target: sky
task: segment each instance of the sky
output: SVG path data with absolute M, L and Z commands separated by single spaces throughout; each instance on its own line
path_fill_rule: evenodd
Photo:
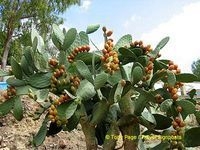
M 183 73 L 191 72 L 191 66 L 192 62 L 200 58 L 200 45 L 198 45 L 200 42 L 200 0 L 130 0 L 109 0 L 105 1 L 99 0 L 81 0 L 81 6 L 71 6 L 62 16 L 64 20 L 64 25 L 67 29 L 72 27 L 77 28 L 78 31 L 85 31 L 88 25 L 95 24 L 100 24 L 102 28 L 104 26 L 113 31 L 113 39 L 117 41 L 120 37 L 126 34 L 130 34 L 133 36 L 133 40 L 143 40 L 145 45 L 151 44 L 153 49 L 163 37 L 169 36 L 170 40 L 168 44 L 162 49 L 161 54 L 163 59 L 169 59 L 173 60 L 177 64 L 178 64 Z M 101 46 L 103 41 L 102 30 L 97 31 L 89 37 L 94 41 L 96 45 Z M 98 48 L 102 49 L 101 47 Z

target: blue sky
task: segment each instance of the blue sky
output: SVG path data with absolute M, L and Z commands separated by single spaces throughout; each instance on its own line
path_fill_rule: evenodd
M 200 57 L 199 52 L 200 46 L 197 46 L 198 41 L 198 37 L 200 34 L 200 23 L 199 19 L 200 11 L 200 0 L 116 0 L 109 0 L 105 1 L 95 0 L 82 0 L 81 6 L 73 6 L 68 9 L 65 14 L 61 15 L 65 19 L 64 26 L 68 28 L 73 27 L 77 28 L 79 31 L 86 29 L 87 25 L 94 24 L 100 24 L 101 26 L 105 26 L 109 29 L 113 30 L 114 34 L 113 35 L 114 39 L 118 39 L 125 34 L 130 33 L 135 40 L 143 40 L 154 46 L 165 36 L 170 36 L 170 41 L 168 46 L 164 49 L 162 54 L 164 58 L 171 58 L 178 64 L 180 64 L 181 69 L 185 72 L 190 72 L 191 65 L 192 61 Z M 101 44 L 103 40 L 101 30 L 97 31 L 99 32 L 93 34 L 91 37 L 97 45 Z M 195 42 L 196 46 L 191 42 Z

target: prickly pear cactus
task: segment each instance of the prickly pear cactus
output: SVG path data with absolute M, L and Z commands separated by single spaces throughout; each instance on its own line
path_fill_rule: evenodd
M 118 140 L 122 137 L 123 143 L 122 147 L 127 150 L 140 148 L 141 149 L 183 149 L 187 147 L 193 147 L 200 146 L 199 136 L 200 130 L 199 125 L 195 126 L 189 126 L 185 121 L 191 113 L 195 115 L 198 123 L 200 122 L 200 114 L 196 107 L 198 103 L 195 97 L 195 89 L 188 93 L 189 98 L 179 95 L 184 83 L 199 81 L 198 77 L 192 74 L 186 73 L 182 73 L 177 64 L 170 60 L 165 60 L 161 59 L 161 49 L 169 42 L 169 37 L 162 39 L 155 48 L 140 41 L 133 41 L 130 34 L 125 35 L 116 42 L 112 37 L 113 31 L 103 28 L 104 47 L 97 48 L 95 44 L 89 40 L 89 35 L 99 29 L 100 25 L 92 25 L 87 27 L 86 31 L 78 32 L 74 27 L 67 31 L 61 30 L 57 25 L 53 25 L 52 40 L 57 50 L 57 57 L 48 57 L 45 52 L 45 43 L 34 28 L 32 31 L 32 46 L 24 49 L 21 61 L 17 62 L 15 58 L 11 57 L 11 70 L 8 72 L 1 70 L 0 76 L 11 76 L 7 79 L 8 87 L 4 95 L 5 101 L 0 104 L 0 117 L 12 112 L 15 118 L 20 121 L 23 117 L 23 106 L 21 99 L 23 95 L 27 95 L 34 101 L 38 103 L 40 107 L 35 113 L 32 119 L 39 119 L 43 114 L 45 118 L 38 132 L 33 138 L 33 143 L 36 147 L 43 143 L 46 136 L 57 134 L 60 130 L 71 131 L 81 124 L 85 137 L 86 145 L 88 150 L 98 149 L 98 145 L 105 149 L 114 149 Z M 149 146 L 148 142 L 152 143 L 155 139 L 160 142 Z M 91 44 L 97 49 L 91 49 Z M 161 88 L 156 88 L 158 83 Z

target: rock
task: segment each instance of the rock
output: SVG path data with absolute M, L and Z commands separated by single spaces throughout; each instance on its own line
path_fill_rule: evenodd
M 0 136 L 0 146 L 3 141 L 3 138 L 4 137 Z
M 64 149 L 66 147 L 66 143 L 65 140 L 60 140 L 59 143 L 59 148 Z
M 82 128 L 80 124 L 77 125 L 77 130 L 80 131 L 82 130 Z
M 4 143 L 2 143 L 1 146 L 2 148 L 6 148 L 7 145 Z
M 0 127 L 3 127 L 3 123 L 1 121 L 0 123 Z

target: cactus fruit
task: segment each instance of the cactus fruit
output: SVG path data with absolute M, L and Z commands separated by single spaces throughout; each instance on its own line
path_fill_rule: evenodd
M 8 86 L 7 90 L 6 91 L 3 95 L 3 97 L 7 100 L 15 96 L 16 96 L 16 91 L 15 87 L 11 86 Z
M 143 41 L 135 41 L 131 43 L 130 46 L 134 48 L 137 47 L 141 48 L 143 50 L 143 54 L 147 54 L 152 51 L 151 45 L 145 45 L 147 46 L 143 45 Z
M 117 52 L 113 50 L 113 42 L 111 40 L 107 40 L 104 46 L 104 47 L 103 51 L 102 49 L 103 55 L 101 58 L 101 60 L 105 69 L 107 70 L 105 71 L 112 75 L 115 71 L 119 70 L 119 63 L 118 54 Z
M 168 64 L 168 70 L 169 70 L 176 74 L 180 74 L 181 72 L 181 70 L 179 69 L 177 64 L 173 64 L 175 63 L 173 61 L 169 61 Z
M 167 89 L 170 94 L 172 99 L 175 101 L 177 100 L 179 96 L 178 95 L 178 89 L 184 85 L 180 82 L 176 82 L 176 85 L 175 83 L 174 87 L 167 86 Z
M 71 91 L 73 93 L 75 93 L 78 88 L 79 84 L 80 86 L 80 81 L 81 81 L 79 77 L 75 75 L 76 76 L 72 76 L 70 77 Z
M 67 56 L 68 61 L 69 63 L 73 63 L 74 59 L 78 53 L 87 52 L 89 52 L 90 48 L 89 45 L 83 45 L 85 46 L 81 46 L 74 48 L 74 49 L 69 56 Z
M 50 121 L 54 123 L 54 121 L 57 125 L 58 126 L 65 125 L 67 121 L 67 120 L 60 119 L 57 114 L 58 114 L 57 109 L 56 109 L 58 105 L 63 104 L 61 103 L 67 102 L 71 99 L 70 98 L 67 94 L 61 94 L 60 97 L 55 99 L 51 105 L 48 110 L 48 117 L 50 120 Z

